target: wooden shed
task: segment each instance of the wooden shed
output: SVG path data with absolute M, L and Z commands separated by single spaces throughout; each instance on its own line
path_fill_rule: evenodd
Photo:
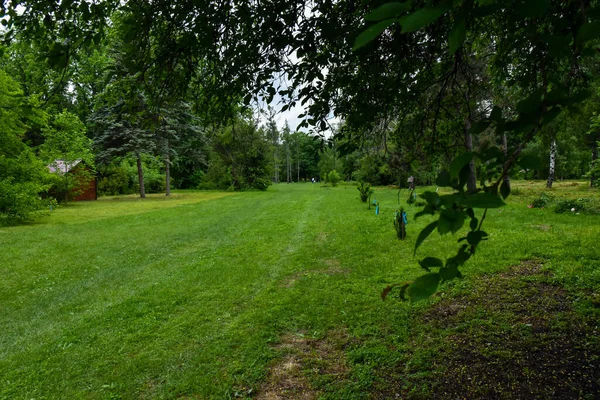
M 76 178 L 71 182 L 72 187 L 69 191 L 68 200 L 73 201 L 82 201 L 97 200 L 98 196 L 97 191 L 97 179 L 93 169 L 89 167 L 86 163 L 81 160 L 76 160 L 72 162 L 64 162 L 66 160 L 58 159 L 47 166 L 47 167 L 51 173 L 62 175 L 67 174 L 71 174 Z M 92 174 L 85 174 L 92 177 L 81 182 L 80 174 L 77 173 L 82 169 L 84 169 Z M 63 193 L 57 197 L 64 198 L 65 194 Z M 78 193 L 75 196 L 74 193 Z

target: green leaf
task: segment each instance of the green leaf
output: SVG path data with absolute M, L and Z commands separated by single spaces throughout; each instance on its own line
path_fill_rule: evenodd
M 505 199 L 510 195 L 511 190 L 510 185 L 507 180 L 503 180 L 503 181 L 500 187 L 500 192 L 504 200 Z
M 488 5 L 483 5 L 474 9 L 473 12 L 473 16 L 477 18 L 481 18 L 486 17 L 495 13 L 501 10 L 503 5 L 499 4 L 490 4 Z
M 483 120 L 477 122 L 473 124 L 469 130 L 470 134 L 478 134 L 484 131 L 488 128 L 490 124 L 490 120 Z
M 522 18 L 529 18 L 543 15 L 547 12 L 550 4 L 549 0 L 526 0 L 518 4 L 515 9 L 515 13 Z
M 502 110 L 500 107 L 496 106 L 494 106 L 492 110 L 489 119 L 498 122 L 502 121 Z
M 441 267 L 445 266 L 442 260 L 438 258 L 432 257 L 427 257 L 422 260 L 419 261 L 420 266 L 429 272 L 429 268 Z
M 433 22 L 443 15 L 449 8 L 445 6 L 439 6 L 432 8 L 424 8 L 417 11 L 411 14 L 404 16 L 399 19 L 399 23 L 401 24 L 403 33 L 413 32 L 422 28 Z
M 438 193 L 434 192 L 431 192 L 427 191 L 420 195 L 420 197 L 424 199 L 429 204 L 433 206 L 437 206 L 440 202 Z
M 369 27 L 358 36 L 355 42 L 353 48 L 353 52 L 364 46 L 370 42 L 378 36 L 386 29 L 396 21 L 395 19 L 389 19 L 380 22 Z
M 461 200 L 462 205 L 474 208 L 498 208 L 505 205 L 504 201 L 496 194 L 481 192 L 466 196 L 466 197 Z
M 542 90 L 536 90 L 525 99 L 517 103 L 516 107 L 519 112 L 523 114 L 528 114 L 533 112 L 539 109 L 542 99 Z
M 422 243 L 436 228 L 438 224 L 438 221 L 434 221 L 428 225 L 420 232 L 415 245 L 414 251 L 414 255 L 416 255 L 416 252 L 418 248 Z
M 552 121 L 559 116 L 562 111 L 562 107 L 556 107 L 556 106 L 545 112 L 543 119 L 544 123 L 548 123 Z
M 474 156 L 474 152 L 465 152 L 460 155 L 453 160 L 450 165 L 449 170 L 450 175 L 452 179 L 457 178 L 459 174 L 463 167 L 470 163 Z
M 451 186 L 451 177 L 448 171 L 444 170 L 439 173 L 437 178 L 436 181 L 436 185 L 443 187 Z
M 456 22 L 452 30 L 449 35 L 449 52 L 452 56 L 462 45 L 466 37 L 466 22 L 464 17 Z
M 375 22 L 380 21 L 386 19 L 394 18 L 403 13 L 410 10 L 411 5 L 411 1 L 408 1 L 404 3 L 398 2 L 394 2 L 386 3 L 377 8 L 366 15 L 365 18 L 366 21 Z
M 564 35 L 554 35 L 546 35 L 542 36 L 542 39 L 548 46 L 549 51 L 552 56 L 559 58 L 563 56 L 567 50 L 573 38 L 572 34 Z
M 477 229 L 478 225 L 478 219 L 473 217 L 472 217 L 470 221 L 470 228 L 473 232 L 474 231 Z
M 415 302 L 426 299 L 435 293 L 440 282 L 441 278 L 440 273 L 431 273 L 419 277 L 409 286 L 408 291 L 411 302 Z
M 532 170 L 542 169 L 542 164 L 541 160 L 537 157 L 533 155 L 524 155 L 517 162 L 523 169 Z
M 444 234 L 450 232 L 453 234 L 462 228 L 465 218 L 465 213 L 460 210 L 451 209 L 447 209 L 442 212 L 440 216 L 438 228 L 438 232 L 443 235 Z
M 583 24 L 579 29 L 577 33 L 576 40 L 580 44 L 600 37 L 600 21 L 597 20 L 592 22 Z

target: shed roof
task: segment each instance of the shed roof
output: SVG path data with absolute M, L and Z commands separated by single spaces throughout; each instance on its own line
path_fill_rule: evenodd
M 60 159 L 57 159 L 50 163 L 47 167 L 51 173 L 57 173 L 62 175 L 70 171 L 82 161 L 83 160 L 79 159 L 69 163 L 64 160 Z

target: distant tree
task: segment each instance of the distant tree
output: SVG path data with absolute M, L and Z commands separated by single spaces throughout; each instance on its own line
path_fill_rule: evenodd
M 244 190 L 254 189 L 266 190 L 272 181 L 272 163 L 271 154 L 272 148 L 267 132 L 259 128 L 256 121 L 241 116 L 230 125 L 219 128 L 210 139 L 211 146 L 213 151 L 210 158 L 208 171 L 204 176 L 200 188 L 211 189 Z
M 156 146 L 155 136 L 152 127 L 151 115 L 146 97 L 135 80 L 129 77 L 115 79 L 105 90 L 100 98 L 99 104 L 90 119 L 94 134 L 94 142 L 98 152 L 98 158 L 102 163 L 107 164 L 115 158 L 130 155 L 135 157 L 137 165 L 140 198 L 145 198 L 144 176 L 142 162 L 142 154 L 152 154 Z
M 92 140 L 86 136 L 86 127 L 77 116 L 67 111 L 63 111 L 52 119 L 48 127 L 43 130 L 44 142 L 39 148 L 42 159 L 54 168 L 56 172 L 55 189 L 64 194 L 64 199 L 67 203 L 69 196 L 75 196 L 82 190 L 86 190 L 86 185 L 92 176 L 92 171 L 94 167 L 94 156 L 92 152 Z M 89 168 L 71 168 L 81 162 Z M 74 182 L 80 183 L 74 186 Z
M 273 109 L 269 106 L 268 113 L 269 111 L 266 128 L 267 135 L 270 141 L 272 148 L 273 156 L 273 174 L 274 172 L 273 181 L 275 183 L 279 183 L 280 161 L 279 156 L 280 146 L 280 133 L 277 126 L 275 119 L 275 114 Z

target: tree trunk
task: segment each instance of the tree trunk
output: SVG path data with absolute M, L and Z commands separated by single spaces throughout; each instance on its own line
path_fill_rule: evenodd
M 274 143 L 274 149 L 275 147 L 274 154 L 274 179 L 275 183 L 279 183 L 279 171 L 278 156 L 277 145 L 278 144 Z
M 286 141 L 286 182 L 289 183 L 290 183 L 291 179 L 291 174 L 290 155 L 289 142 Z
M 502 142 L 503 150 L 505 157 L 508 156 L 508 150 L 507 137 L 506 133 L 503 133 L 502 138 Z M 510 191 L 510 176 L 507 174 L 503 179 L 504 183 L 509 189 Z
M 467 189 L 469 193 L 474 193 L 476 190 L 476 181 L 475 170 L 474 159 L 472 159 L 469 164 L 469 172 L 470 170 L 469 177 L 467 183 Z M 470 133 L 471 122 L 470 121 L 466 123 L 465 136 L 465 146 L 468 151 L 473 151 L 472 136 Z
M 598 161 L 598 146 L 597 144 L 592 146 L 592 154 L 591 161 L 592 169 Z M 597 176 L 593 173 L 591 174 L 590 175 L 590 186 L 593 187 L 597 178 Z
M 167 150 L 167 154 L 165 156 L 165 163 L 166 183 L 166 196 L 170 196 L 171 191 L 170 182 L 170 157 L 168 152 Z
M 556 153 L 556 140 L 557 139 L 553 138 L 551 143 L 550 152 L 550 156 L 549 173 L 547 183 L 547 188 L 551 188 L 554 180 L 555 171 Z
M 300 182 L 300 163 L 299 148 L 298 139 L 296 136 L 296 148 L 297 166 L 297 182 Z
M 143 172 L 141 157 L 142 156 L 138 154 L 137 159 L 137 164 L 138 176 L 140 188 L 140 198 L 144 198 L 146 197 L 145 190 Z

